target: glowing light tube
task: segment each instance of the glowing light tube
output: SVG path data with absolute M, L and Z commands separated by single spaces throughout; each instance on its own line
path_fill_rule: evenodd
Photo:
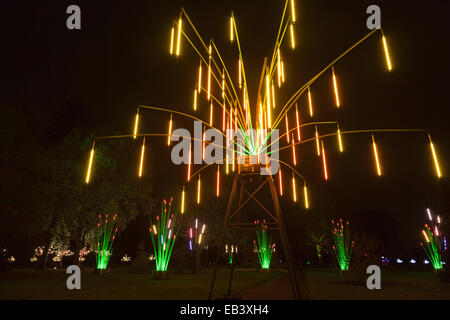
M 322 149 L 322 156 L 323 162 L 324 176 L 325 180 L 328 180 L 328 173 L 327 168 L 326 157 L 323 141 L 321 141 Z
M 87 173 L 86 176 L 86 184 L 88 184 L 90 180 L 91 171 L 94 155 L 94 153 L 95 141 L 94 141 L 90 154 L 89 160 Z
M 133 137 L 135 140 L 137 135 L 138 130 L 139 114 L 139 110 L 136 115 L 135 122 L 135 124 Z
M 296 202 L 297 202 L 296 188 L 296 184 L 295 180 L 294 173 L 292 173 L 292 184 L 293 190 L 292 188 L 293 192 L 293 201 Z
M 243 88 L 242 87 L 242 74 L 241 65 L 241 61 L 239 58 L 238 63 L 238 79 L 239 89 Z
M 373 149 L 376 163 L 377 171 L 378 176 L 381 176 L 381 170 L 378 156 L 377 149 L 373 134 L 372 135 Z
M 427 234 L 426 234 L 425 230 L 422 230 L 422 232 L 427 242 L 429 243 L 430 241 Z
M 293 161 L 293 165 L 295 166 L 297 165 L 296 158 L 295 148 L 294 141 L 294 136 L 292 136 L 292 147 Z
M 290 27 L 291 43 L 291 48 L 294 49 L 295 49 L 295 45 L 294 34 L 293 25 L 291 22 Z
M 287 143 L 291 142 L 290 141 L 290 139 L 289 128 L 288 117 L 287 112 L 285 117 L 286 127 L 286 133 Z
M 189 151 L 188 168 L 187 177 L 187 181 L 190 181 L 191 173 L 191 151 L 192 147 L 190 143 Z
M 343 145 L 342 141 L 341 136 L 339 125 L 337 127 L 337 132 L 339 147 L 339 151 L 342 152 L 343 152 Z
M 277 57 L 278 55 L 277 64 L 277 68 L 278 82 L 278 86 L 280 89 L 281 85 L 281 79 L 282 75 L 281 64 L 281 57 L 280 50 L 278 47 L 277 52 Z
M 433 142 L 432 141 L 431 136 L 432 135 L 428 134 L 429 142 L 430 142 L 430 146 L 434 162 L 437 176 L 440 178 L 442 177 L 441 173 L 438 160 L 434 146 Z
M 220 175 L 219 164 L 217 167 L 217 179 L 216 184 L 217 182 L 216 187 L 216 196 L 219 197 L 220 193 Z
M 309 207 L 308 194 L 307 189 L 306 182 L 304 182 L 304 192 L 305 208 L 308 209 Z
M 334 90 L 336 102 L 337 109 L 338 108 L 340 107 L 340 103 L 339 99 L 337 83 L 335 75 L 334 67 L 332 67 L 332 74 L 333 80 Z
M 198 76 L 198 91 L 199 95 L 201 93 L 202 79 L 202 61 L 200 60 Z
M 271 114 L 270 107 L 271 109 L 270 102 L 270 81 L 268 73 L 266 76 L 266 100 L 267 106 L 268 124 L 268 128 L 271 128 Z
M 185 208 L 185 188 L 183 185 L 181 200 L 181 214 L 184 214 Z
M 172 115 L 171 113 L 169 124 L 168 136 L 168 140 L 167 143 L 169 147 L 170 145 L 171 139 L 172 127 L 173 123 L 172 122 Z
M 280 167 L 278 174 L 279 176 L 279 188 L 280 196 L 284 195 L 283 194 L 283 189 L 282 176 L 282 172 Z
M 144 156 L 145 150 L 145 137 L 144 137 L 142 146 L 141 151 L 140 163 L 138 176 L 140 177 L 138 178 L 142 177 L 143 165 Z
M 197 192 L 197 204 L 200 204 L 201 196 L 201 182 L 200 173 L 198 177 Z
M 179 56 L 180 50 L 181 34 L 182 25 L 182 21 L 181 16 L 180 16 L 178 24 L 178 35 L 177 42 L 176 55 Z
M 275 95 L 273 82 L 272 84 L 272 107 L 275 108 Z
M 234 25 L 233 20 L 233 16 L 231 16 L 230 19 L 230 41 L 233 42 L 234 40 L 233 23 Z
M 427 213 L 430 221 L 432 221 L 432 216 L 429 208 L 427 208 Z
M 295 9 L 294 0 L 291 0 L 291 8 L 292 22 L 294 22 L 295 24 L 296 20 Z
M 317 126 L 315 126 L 315 137 L 316 143 L 317 155 L 320 156 L 320 150 L 319 137 L 318 133 Z
M 208 71 L 208 76 L 207 93 L 207 98 L 209 102 L 211 95 L 211 55 L 212 51 L 211 44 L 209 46 L 209 54 Z
M 197 90 L 194 89 L 194 97 L 193 108 L 195 112 L 197 109 Z
M 170 49 L 170 55 L 174 54 L 173 53 L 173 48 L 174 32 L 174 27 L 172 27 L 171 30 L 171 34 Z
M 210 118 L 209 125 L 212 126 L 213 124 L 213 103 L 211 100 L 210 107 Z
M 313 117 L 313 111 L 312 100 L 309 86 L 308 89 L 308 95 L 309 107 L 310 117 Z
M 225 128 L 226 120 L 226 109 L 225 102 L 223 106 L 222 110 L 223 108 L 222 119 L 222 130 L 225 131 L 226 127 Z
M 300 119 L 299 117 L 298 106 L 296 102 L 296 117 L 297 129 L 297 133 L 298 141 L 299 143 L 301 139 L 300 128 Z
M 391 71 L 392 69 L 392 68 L 389 56 L 388 48 L 385 36 L 383 34 L 382 39 L 384 48 L 388 70 Z

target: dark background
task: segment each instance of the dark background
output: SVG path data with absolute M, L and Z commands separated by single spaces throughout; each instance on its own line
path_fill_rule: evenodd
M 235 13 L 243 52 L 250 98 L 254 103 L 263 57 L 271 55 L 283 7 L 284 1 L 196 1 L 10 1 L 2 7 L 2 85 L 1 104 L 22 114 L 33 139 L 44 149 L 59 143 L 69 131 L 76 127 L 87 126 L 97 136 L 128 133 L 132 131 L 137 104 L 165 107 L 191 112 L 192 94 L 197 73 L 198 59 L 186 41 L 182 42 L 181 56 L 178 60 L 168 54 L 171 24 L 178 17 L 180 5 L 184 7 L 205 40 L 213 37 L 232 73 L 236 76 L 236 47 L 228 42 L 228 21 L 231 9 Z M 377 4 L 381 7 L 382 25 L 388 40 L 393 71 L 387 72 L 381 38 L 378 32 L 335 66 L 339 83 L 342 108 L 336 111 L 330 77 L 328 72 L 311 87 L 317 120 L 340 120 L 342 130 L 386 128 L 426 128 L 432 133 L 444 178 L 449 171 L 448 160 L 450 156 L 448 120 L 449 95 L 448 91 L 449 59 L 448 14 L 450 7 L 448 1 L 297 1 L 296 50 L 283 49 L 286 71 L 286 84 L 277 96 L 278 101 L 286 101 L 292 93 L 348 47 L 368 33 L 365 10 L 369 4 Z M 294 207 L 287 198 L 282 202 L 288 221 L 302 220 L 301 215 L 321 217 L 348 217 L 354 220 L 363 219 L 367 229 L 374 228 L 378 232 L 399 235 L 392 240 L 410 251 L 418 246 L 420 228 L 425 221 L 425 208 L 433 205 L 434 194 L 442 192 L 443 182 L 437 182 L 426 134 L 376 134 L 383 173 L 381 178 L 376 176 L 369 134 L 344 136 L 344 154 L 339 154 L 335 139 L 327 141 L 329 181 L 323 182 L 321 164 L 314 152 L 314 143 L 299 147 L 299 170 L 309 182 L 311 210 L 308 214 L 302 208 L 302 201 Z M 185 167 L 177 167 L 169 162 L 170 154 L 164 140 L 150 139 L 150 151 L 146 156 L 146 163 L 151 167 L 154 196 L 160 198 L 178 190 L 185 180 Z M 145 112 L 142 132 L 167 132 L 168 115 L 156 112 Z M 81 7 L 82 30 L 66 29 L 66 9 L 72 3 Z M 208 114 L 206 101 L 201 99 L 200 116 L 207 120 Z M 307 115 L 307 101 L 302 97 L 299 102 L 301 112 Z M 182 126 L 185 122 L 175 118 L 175 126 Z M 290 153 L 282 154 L 290 163 Z M 209 178 L 214 183 L 214 175 L 212 171 Z M 129 170 L 136 170 L 133 162 Z M 30 156 L 29 161 L 39 161 Z

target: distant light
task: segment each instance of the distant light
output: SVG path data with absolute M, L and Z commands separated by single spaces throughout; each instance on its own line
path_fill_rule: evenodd
M 431 262 L 425 259 L 423 262 L 423 263 L 427 265 L 428 264 Z
M 410 261 L 411 264 L 415 264 L 416 262 L 416 260 L 412 259 Z
M 398 258 L 396 260 L 397 263 L 402 264 L 403 262 L 404 261 Z

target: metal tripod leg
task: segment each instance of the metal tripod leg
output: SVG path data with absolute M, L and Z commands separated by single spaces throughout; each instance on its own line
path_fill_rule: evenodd
M 232 205 L 233 200 L 236 192 L 236 190 L 238 179 L 238 175 L 236 174 L 234 178 L 233 184 L 229 199 L 223 226 L 222 232 L 220 237 L 219 242 L 214 268 L 213 274 L 210 287 L 208 296 L 208 300 L 212 299 L 215 282 L 216 278 L 217 270 L 219 262 L 221 250 L 222 250 L 225 232 L 226 229 L 228 225 L 228 220 L 230 216 Z
M 295 265 L 292 257 L 288 239 L 287 237 L 285 224 L 284 221 L 279 203 L 278 197 L 272 176 L 267 176 L 275 211 L 279 226 L 281 239 L 284 253 L 288 266 L 288 270 L 291 282 L 291 285 L 294 299 L 301 299 L 306 297 L 301 295 L 304 292 L 300 292 L 299 287 L 297 280 Z

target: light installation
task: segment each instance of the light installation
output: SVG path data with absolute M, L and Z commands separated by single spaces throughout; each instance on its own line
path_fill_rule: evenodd
M 424 242 L 419 243 L 424 250 L 435 271 L 443 270 L 443 262 L 442 260 L 443 252 L 447 250 L 446 239 L 443 235 L 440 230 L 441 219 L 439 215 L 433 215 L 430 209 L 426 208 L 427 215 L 429 222 L 423 227 L 425 227 L 422 231 L 422 237 Z
M 291 199 L 295 202 L 304 204 L 305 210 L 315 205 L 308 198 L 307 183 L 306 179 L 313 175 L 311 171 L 300 172 L 294 164 L 303 163 L 299 156 L 308 155 L 299 148 L 304 144 L 316 144 L 318 159 L 323 167 L 323 180 L 331 179 L 328 173 L 333 164 L 325 161 L 333 157 L 321 156 L 321 144 L 337 136 L 339 144 L 339 152 L 343 152 L 342 137 L 353 134 L 366 134 L 372 136 L 372 147 L 377 161 L 376 172 L 381 176 L 381 166 L 374 135 L 391 133 L 429 133 L 429 129 L 369 129 L 341 130 L 341 123 L 337 121 L 319 121 L 321 109 L 314 100 L 313 94 L 318 94 L 314 88 L 319 79 L 327 78 L 330 83 L 328 95 L 335 101 L 333 108 L 344 111 L 345 107 L 342 98 L 344 92 L 338 82 L 340 78 L 338 71 L 344 69 L 343 58 L 370 39 L 378 37 L 388 72 L 394 71 L 388 45 L 388 38 L 383 29 L 374 29 L 355 42 L 312 77 L 301 85 L 285 99 L 284 84 L 286 79 L 295 79 L 286 75 L 296 73 L 295 69 L 289 74 L 289 62 L 284 59 L 284 53 L 297 47 L 295 36 L 295 31 L 299 25 L 294 0 L 286 0 L 281 10 L 281 18 L 272 52 L 267 53 L 262 66 L 260 75 L 251 75 L 252 79 L 259 78 L 259 85 L 257 91 L 250 95 L 246 70 L 246 62 L 240 41 L 237 18 L 233 12 L 226 20 L 226 32 L 229 36 L 228 45 L 235 48 L 236 58 L 226 62 L 213 39 L 205 40 L 183 7 L 168 28 L 169 54 L 179 60 L 187 48 L 183 48 L 183 43 L 192 47 L 200 62 L 194 65 L 193 83 L 185 83 L 189 88 L 198 92 L 194 96 L 194 109 L 191 100 L 183 104 L 185 109 L 144 105 L 139 105 L 136 116 L 134 130 L 126 134 L 109 136 L 97 137 L 95 141 L 110 139 L 149 139 L 165 138 L 169 147 L 175 125 L 174 116 L 202 122 L 203 129 L 212 129 L 222 135 L 228 142 L 220 146 L 224 155 L 217 163 L 187 164 L 187 179 L 180 184 L 182 213 L 186 210 L 185 198 L 198 193 L 200 180 L 192 178 L 202 174 L 204 188 L 214 188 L 217 197 L 229 194 L 220 187 L 226 176 L 221 176 L 220 171 L 231 172 L 234 178 L 240 174 L 240 163 L 247 161 L 251 157 L 259 163 L 268 156 L 278 154 L 280 159 L 273 159 L 284 169 L 285 177 L 292 173 L 292 182 L 284 185 L 292 190 L 282 190 L 284 194 L 292 193 Z M 170 114 L 167 132 L 143 132 L 139 130 L 147 112 Z M 436 147 L 429 136 L 430 148 L 437 176 L 442 178 L 443 174 L 439 166 Z M 94 146 L 92 148 L 85 180 L 88 184 L 92 179 L 91 169 L 95 165 Z M 277 128 L 281 132 L 276 145 L 271 138 Z M 291 155 L 283 150 L 297 152 L 293 157 L 294 165 L 289 164 Z M 215 175 L 215 179 L 206 180 L 207 171 Z M 304 184 L 304 191 L 299 190 L 297 181 Z M 203 139 L 203 146 L 214 143 Z M 145 173 L 145 160 L 141 171 Z M 238 134 L 240 139 L 230 139 Z M 193 141 L 194 137 L 184 137 Z M 290 123 L 289 118 L 296 120 Z M 303 196 L 303 201 L 297 201 Z
M 195 222 L 193 227 L 189 227 L 188 232 L 188 245 L 189 251 L 193 251 L 199 247 L 204 239 L 204 235 L 206 228 L 206 224 L 204 224 L 200 226 L 198 219 L 196 217 Z
M 225 245 L 225 253 L 227 254 L 228 258 L 228 264 L 233 264 L 233 261 L 234 255 L 238 253 L 238 246 L 236 245 L 227 245 L 229 244 Z
M 154 250 L 156 265 L 156 271 L 167 271 L 168 266 L 179 227 L 177 224 L 178 211 L 174 209 L 172 202 L 172 197 L 168 203 L 164 198 L 161 208 L 161 214 L 156 217 L 156 221 L 150 217 L 151 226 L 149 229 Z
M 272 238 L 268 231 L 268 228 L 265 224 L 265 220 L 263 220 L 262 223 L 255 221 L 255 225 L 258 226 L 256 232 L 257 238 L 254 242 L 254 250 L 257 254 L 261 269 L 266 270 L 270 269 L 271 259 L 276 245 L 272 242 Z
M 117 221 L 117 214 L 111 215 L 106 214 L 104 215 L 98 214 L 97 235 L 97 244 L 96 261 L 96 265 L 98 270 L 104 270 L 107 268 L 110 258 L 112 254 L 112 247 L 118 228 L 116 227 Z
M 343 223 L 342 219 L 337 221 L 332 220 L 332 233 L 334 246 L 332 247 L 338 262 L 339 267 L 341 271 L 348 271 L 349 269 L 352 251 L 354 245 L 354 241 L 350 241 L 349 222 Z

